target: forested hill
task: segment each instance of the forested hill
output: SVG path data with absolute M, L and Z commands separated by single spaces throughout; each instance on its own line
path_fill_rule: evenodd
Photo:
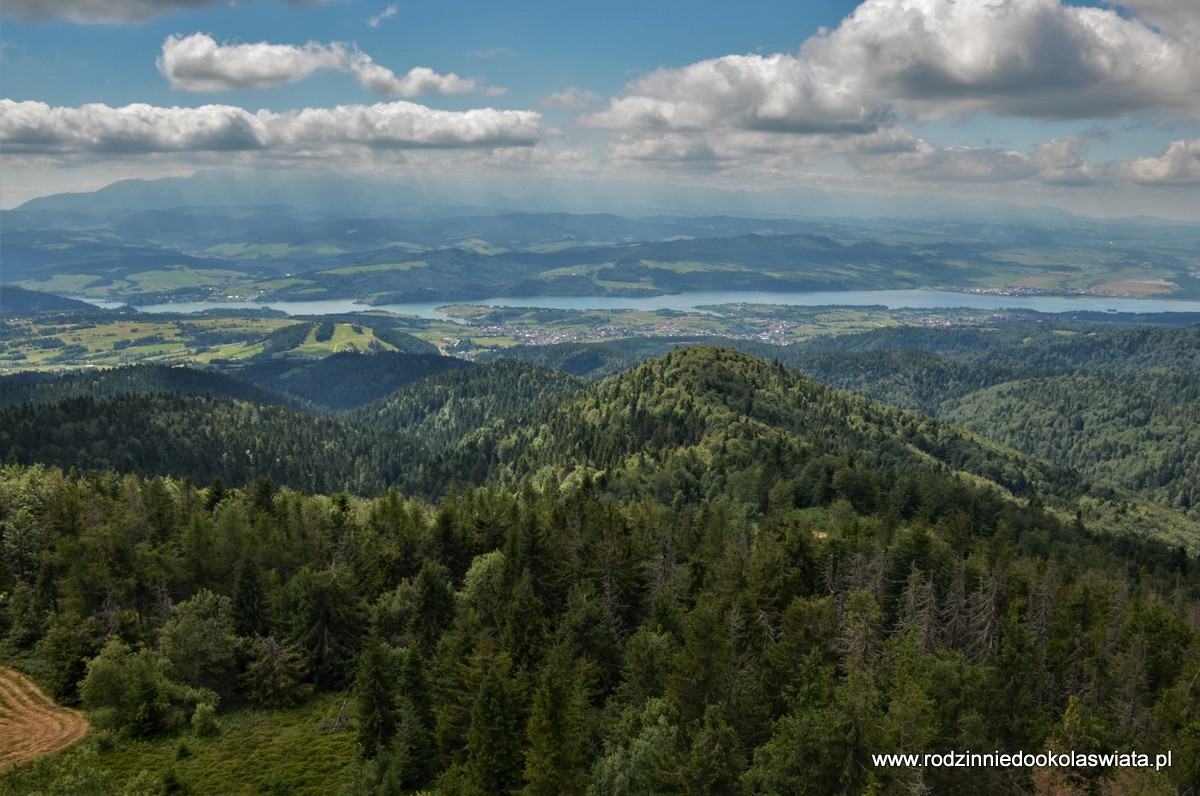
M 1116 470 L 1085 475 L 1061 462 L 1084 463 L 1105 437 L 1061 451 L 1054 447 L 1058 427 L 1001 440 L 1028 446 L 1046 459 L 1035 459 L 937 420 L 820 384 L 782 366 L 731 349 L 698 346 L 673 352 L 591 385 L 558 372 L 514 361 L 475 366 L 444 358 L 430 358 L 435 367 L 456 366 L 414 381 L 411 367 L 394 374 L 407 384 L 389 396 L 337 418 L 222 396 L 213 388 L 202 394 L 150 394 L 216 385 L 230 395 L 250 397 L 257 388 L 217 374 L 174 369 L 131 368 L 48 383 L 10 385 L 28 400 L 0 410 L 0 460 L 187 477 L 200 484 L 217 477 L 236 484 L 262 476 L 296 489 L 378 495 L 392 485 L 429 498 L 443 495 L 454 486 L 513 485 L 532 477 L 571 483 L 593 477 L 607 492 L 625 498 L 648 495 L 673 506 L 722 498 L 750 517 L 780 509 L 829 506 L 840 501 L 863 515 L 892 511 L 897 517 L 932 516 L 979 500 L 992 506 L 968 522 L 978 525 L 994 520 L 998 500 L 1046 501 L 1063 513 L 1081 512 L 1089 527 L 1154 535 L 1190 547 L 1196 544 L 1194 523 L 1175 511 L 1128 504 L 1129 493 L 1105 484 L 1105 477 L 1176 507 L 1191 504 L 1195 490 L 1175 462 L 1186 462 L 1196 439 L 1179 434 L 1170 461 L 1136 462 L 1138 451 L 1170 430 L 1158 419 L 1123 440 L 1140 481 L 1119 478 Z M 344 382 L 379 391 L 366 377 L 373 362 L 415 358 L 374 354 L 331 357 L 338 367 L 310 370 L 298 362 L 296 373 L 358 374 Z
M 437 458 L 420 483 L 428 491 L 457 482 L 515 481 L 534 473 L 552 473 L 562 478 L 597 471 L 611 490 L 622 495 L 652 494 L 664 502 L 676 504 L 724 495 L 763 511 L 774 501 L 787 505 L 821 504 L 838 494 L 868 513 L 885 504 L 892 489 L 914 472 L 957 471 L 1020 497 L 1077 495 L 1082 483 L 1072 471 L 1038 462 L 919 415 L 828 388 L 784 368 L 731 349 L 699 346 L 681 349 L 604 380 L 576 399 L 499 422 Z
M 101 398 L 123 395 L 190 394 L 229 398 L 259 403 L 300 407 L 304 403 L 296 398 L 262 388 L 246 381 L 216 371 L 148 364 L 75 372 L 54 376 L 39 374 L 22 374 L 0 378 L 0 408 L 25 403 L 54 403 L 70 398 L 85 396 Z
M 228 484 L 241 484 L 263 476 L 299 490 L 319 492 L 349 491 L 366 495 L 379 494 L 403 478 L 410 467 L 428 457 L 425 447 L 416 437 L 274 406 L 195 395 L 125 395 L 101 399 L 83 396 L 48 404 L 15 406 L 0 410 L 0 455 L 5 463 L 43 463 L 81 470 L 108 469 L 145 475 L 184 476 L 201 485 L 219 477 Z
M 801 505 L 841 495 L 869 513 L 894 482 L 894 471 L 957 470 L 1023 498 L 1076 495 L 1081 485 L 1073 473 L 1031 460 L 927 418 L 827 388 L 788 370 L 733 350 L 701 346 L 677 351 L 589 387 L 562 374 L 513 362 L 474 367 L 414 384 L 342 421 L 249 402 L 183 395 L 64 398 L 48 384 L 58 401 L 8 407 L 0 417 L 0 453 L 7 461 L 38 462 L 189 476 L 201 483 L 218 474 L 233 483 L 262 474 L 298 488 L 376 493 L 397 481 L 424 494 L 439 494 L 454 484 L 512 483 L 543 472 L 602 471 L 612 488 L 626 495 L 646 488 L 667 502 L 730 495 L 754 511 L 767 510 L 772 488 L 775 500 Z M 137 381 L 138 368 L 109 376 L 116 383 Z M 359 369 L 378 361 L 380 356 L 353 356 Z M 411 429 L 428 444 L 387 429 Z M 165 374 L 150 370 L 148 384 Z M 217 376 L 215 384 L 237 384 Z
M 1098 331 L 1083 327 L 1075 331 L 1033 330 L 907 330 L 849 336 L 822 344 L 839 350 L 788 352 L 786 362 L 826 383 L 936 416 L 1001 443 L 1132 490 L 1168 508 L 1193 514 L 1200 501 L 1200 439 L 1194 425 L 1200 414 L 1200 324 L 1181 328 L 1146 327 Z
M 8 315 L 22 315 L 48 311 L 103 312 L 93 305 L 86 302 L 45 292 L 26 289 L 15 285 L 0 285 L 0 317 Z
M 919 350 L 942 355 L 961 362 L 1077 372 L 1095 370 L 1138 372 L 1154 369 L 1189 371 L 1200 369 L 1200 323 L 1180 327 L 1144 325 L 1126 329 L 1074 324 L 1051 324 L 951 329 L 905 327 L 858 334 L 816 338 L 803 349 L 838 351 Z
M 1190 512 L 1200 504 L 1200 373 L 1168 374 L 1155 373 L 1120 379 L 1108 374 L 1087 374 L 1024 379 L 988 387 L 943 404 L 940 414 L 949 421 L 984 434 L 1006 445 L 1046 459 L 1057 460 L 1112 483 L 1132 489 L 1163 504 Z
M 582 391 L 589 384 L 585 380 L 554 370 L 511 359 L 502 359 L 478 367 L 447 370 L 422 379 L 347 414 L 348 419 L 395 430 L 413 432 L 435 448 L 454 444 L 467 434 L 503 418 L 525 411 L 536 405 L 564 400 Z
M 265 389 L 288 394 L 317 406 L 336 411 L 351 409 L 381 398 L 419 379 L 440 372 L 470 367 L 470 362 L 437 354 L 396 352 L 387 351 L 368 354 L 342 352 L 316 359 L 292 358 L 268 359 L 235 368 L 229 371 L 238 378 L 256 384 Z
M 1116 328 L 1070 322 L 971 328 L 933 329 L 906 327 L 815 339 L 810 344 L 780 348 L 753 341 L 722 341 L 757 356 L 778 361 L 829 386 L 847 390 L 948 421 L 998 443 L 1125 488 L 1168 509 L 1193 514 L 1200 505 L 1200 481 L 1196 477 L 1200 448 L 1193 418 L 1200 416 L 1200 325 Z M 658 338 L 511 349 L 507 354 L 596 378 L 680 346 L 696 344 L 696 338 Z

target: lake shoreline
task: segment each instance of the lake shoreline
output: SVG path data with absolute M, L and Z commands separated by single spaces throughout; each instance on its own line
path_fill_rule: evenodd
M 259 302 L 251 301 L 187 302 L 133 306 L 141 313 L 189 313 L 220 309 L 274 309 L 293 316 L 381 312 L 414 316 L 430 320 L 452 320 L 440 309 L 453 306 L 473 306 L 570 310 L 621 310 L 710 312 L 715 305 L 748 304 L 787 306 L 881 306 L 890 309 L 944 309 L 1029 310 L 1046 313 L 1086 311 L 1120 313 L 1200 312 L 1200 301 L 1188 300 L 1082 296 L 1018 295 L 937 290 L 889 290 L 813 291 L 778 293 L 763 291 L 690 291 L 682 293 L 635 297 L 591 296 L 505 296 L 474 300 L 450 300 L 369 305 L 355 299 Z M 99 307 L 114 308 L 127 305 L 120 302 L 93 302 Z

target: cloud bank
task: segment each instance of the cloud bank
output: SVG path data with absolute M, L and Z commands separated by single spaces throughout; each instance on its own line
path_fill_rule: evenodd
M 438 110 L 407 102 L 315 108 L 279 113 L 262 110 L 254 113 L 228 105 L 208 105 L 196 108 L 162 107 L 138 104 L 115 108 L 95 103 L 77 108 L 52 107 L 42 102 L 0 100 L 0 142 L 7 154 L 71 155 L 76 154 L 126 154 L 259 151 L 287 154 L 326 151 L 344 146 L 377 149 L 453 149 L 533 146 L 540 138 L 540 116 L 537 112 L 480 109 L 458 112 Z
M 492 95 L 503 93 L 503 89 L 485 86 L 476 78 L 461 78 L 453 73 L 443 75 L 425 67 L 415 67 L 402 77 L 376 63 L 367 54 L 339 42 L 324 44 L 310 42 L 304 45 L 276 44 L 265 42 L 241 44 L 218 44 L 210 35 L 197 33 L 186 37 L 170 36 L 165 40 L 156 63 L 160 73 L 177 89 L 200 92 L 250 88 L 269 88 L 299 81 L 322 69 L 336 70 L 352 74 L 364 89 L 384 96 L 406 98 L 429 94 L 451 95 L 477 93 Z
M 1196 185 L 1197 141 L 1175 141 L 1164 155 L 1100 165 L 1088 160 L 1086 136 L 1057 137 L 1025 152 L 1002 148 L 937 146 L 914 135 L 905 126 L 981 113 L 1044 122 L 1108 119 L 1153 112 L 1200 124 L 1200 4 L 1192 0 L 1134 0 L 1122 4 L 1124 16 L 1112 9 L 1064 5 L 1060 0 L 959 1 L 945 0 L 866 0 L 834 30 L 821 30 L 792 54 L 729 55 L 675 68 L 662 68 L 633 80 L 600 111 L 579 117 L 580 126 L 609 134 L 609 155 L 620 164 L 686 173 L 723 172 L 743 178 L 783 180 L 833 159 L 889 182 L 1029 182 L 1065 188 L 1109 184 Z

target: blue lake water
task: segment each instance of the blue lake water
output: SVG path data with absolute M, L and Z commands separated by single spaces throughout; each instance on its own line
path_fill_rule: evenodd
M 349 299 L 307 301 L 233 302 L 187 302 L 138 306 L 141 312 L 194 312 L 222 308 L 248 309 L 269 307 L 293 315 L 339 314 L 379 310 L 431 319 L 448 320 L 438 309 L 450 305 L 502 306 L 578 310 L 593 309 L 604 310 L 625 309 L 690 311 L 706 305 L 735 303 L 816 306 L 834 305 L 855 306 L 881 305 L 893 309 L 971 308 L 976 309 L 1022 309 L 1048 313 L 1084 311 L 1146 313 L 1169 312 L 1200 312 L 1200 301 L 1183 300 L 1058 296 L 1016 296 L 919 290 L 864 290 L 860 291 L 791 292 L 733 291 L 694 291 L 671 295 L 640 297 L 562 297 L 556 296 L 506 297 L 472 300 L 402 303 L 371 306 Z M 101 302 L 101 306 L 120 306 L 110 302 Z

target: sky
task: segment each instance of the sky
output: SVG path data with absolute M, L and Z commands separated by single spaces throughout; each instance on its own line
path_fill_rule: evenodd
M 743 192 L 799 188 L 871 194 L 907 204 L 925 199 L 997 200 L 1101 216 L 1149 215 L 1200 221 L 1200 0 L 1130 0 L 1123 5 L 1052 0 L 798 0 L 610 2 L 445 0 L 436 4 L 378 0 L 5 0 L 0 8 L 0 207 L 11 208 L 42 194 L 94 190 L 119 179 L 182 176 L 205 170 L 330 172 L 502 186 L 509 181 L 611 191 L 613 187 L 703 186 Z

